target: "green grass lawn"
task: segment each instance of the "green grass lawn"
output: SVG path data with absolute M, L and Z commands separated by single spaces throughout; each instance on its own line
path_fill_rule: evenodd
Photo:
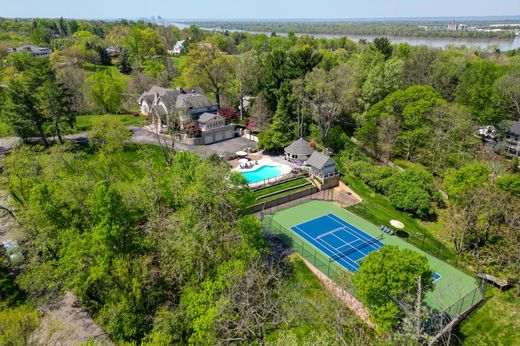
M 70 130 L 71 133 L 87 131 L 91 129 L 91 123 L 93 119 L 98 118 L 105 115 L 80 115 L 82 116 L 77 116 L 75 129 Z M 125 126 L 129 126 L 133 125 L 138 126 L 144 126 L 147 122 L 143 116 L 135 116 L 128 114 L 108 114 L 111 116 L 119 118 Z
M 505 292 L 501 292 L 494 287 L 488 286 L 486 294 L 486 300 L 479 309 L 475 310 L 459 327 L 457 333 L 463 345 L 469 345 L 473 346 L 482 345 L 508 345 L 506 346 L 520 345 L 520 298 L 515 296 L 514 288 Z
M 468 307 L 474 298 L 472 294 L 477 285 L 475 279 L 443 261 L 419 249 L 398 237 L 385 235 L 382 241 L 385 245 L 395 245 L 401 248 L 407 248 L 426 256 L 432 270 L 442 276 L 435 284 L 435 289 L 426 295 L 426 301 L 431 307 L 445 310 L 467 294 L 471 294 L 470 298 L 465 300 L 463 306 Z M 332 213 L 373 237 L 379 237 L 382 233 L 379 227 L 353 214 L 333 203 L 322 201 L 310 201 L 276 213 L 272 217 L 279 224 L 288 229 L 294 226 L 327 214 Z M 297 240 L 296 249 L 301 242 L 300 237 L 294 233 L 293 240 Z M 306 247 L 309 249 L 314 248 L 311 244 L 307 243 Z M 311 252 L 308 258 L 315 258 Z M 478 299 L 478 292 L 474 297 Z M 317 250 L 320 256 L 321 251 Z
M 254 194 L 255 198 L 259 198 L 266 195 L 289 188 L 301 185 L 306 183 L 310 184 L 307 179 L 303 178 L 300 178 L 295 180 L 279 184 L 266 188 L 254 191 Z

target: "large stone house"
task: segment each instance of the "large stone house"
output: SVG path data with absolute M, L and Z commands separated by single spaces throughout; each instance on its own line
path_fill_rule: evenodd
M 153 125 L 161 131 L 165 131 L 170 127 L 176 125 L 183 129 L 185 125 L 194 121 L 198 122 L 201 129 L 201 138 L 194 140 L 190 140 L 195 144 L 208 144 L 234 137 L 234 127 L 225 124 L 224 118 L 216 115 L 218 108 L 217 103 L 211 100 L 200 90 L 193 88 L 186 91 L 180 88 L 175 89 L 171 89 L 154 86 L 148 91 L 139 96 L 138 103 L 142 113 L 151 116 Z

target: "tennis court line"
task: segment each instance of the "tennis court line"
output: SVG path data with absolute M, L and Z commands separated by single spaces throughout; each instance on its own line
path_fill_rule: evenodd
M 352 235 L 354 235 L 358 238 L 363 240 L 369 242 L 373 239 L 376 239 L 376 237 L 373 237 L 354 226 L 341 219 L 335 215 L 330 213 L 326 215 L 326 216 L 338 223 L 342 225 L 344 229 L 349 231 L 348 233 Z M 379 239 L 376 243 L 368 245 L 369 246 L 376 250 L 376 251 L 380 249 L 380 247 L 373 246 L 379 242 L 383 243 Z M 372 239 L 366 237 L 368 236 L 372 238 Z
M 319 239 L 330 234 L 332 234 L 337 231 L 341 230 L 345 227 L 340 227 L 335 229 L 334 229 L 326 233 L 324 233 L 320 235 L 313 239 Z
M 292 227 L 297 229 L 311 239 L 316 241 L 317 244 L 322 246 L 333 253 L 333 255 L 338 255 L 340 254 L 336 249 L 326 242 L 324 240 L 320 239 L 318 241 L 303 230 L 299 227 L 298 226 L 294 226 Z M 355 266 L 355 262 L 349 259 L 353 264 L 350 263 L 345 261 L 345 264 L 354 269 L 354 271 L 358 269 Z M 332 256 L 328 255 L 329 259 L 330 258 Z M 344 259 L 343 257 L 342 260 Z

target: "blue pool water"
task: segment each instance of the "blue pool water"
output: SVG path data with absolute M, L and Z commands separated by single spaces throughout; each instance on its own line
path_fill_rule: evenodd
M 255 170 L 247 172 L 242 172 L 242 174 L 250 184 L 256 183 L 264 180 L 276 177 L 282 175 L 282 171 L 278 167 L 274 166 L 262 166 Z

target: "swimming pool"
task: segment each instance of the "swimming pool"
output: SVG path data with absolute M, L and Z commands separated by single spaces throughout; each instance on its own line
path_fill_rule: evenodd
M 241 173 L 246 179 L 251 184 L 256 183 L 261 181 L 279 176 L 283 174 L 282 170 L 279 167 L 275 166 L 264 165 L 255 170 Z

